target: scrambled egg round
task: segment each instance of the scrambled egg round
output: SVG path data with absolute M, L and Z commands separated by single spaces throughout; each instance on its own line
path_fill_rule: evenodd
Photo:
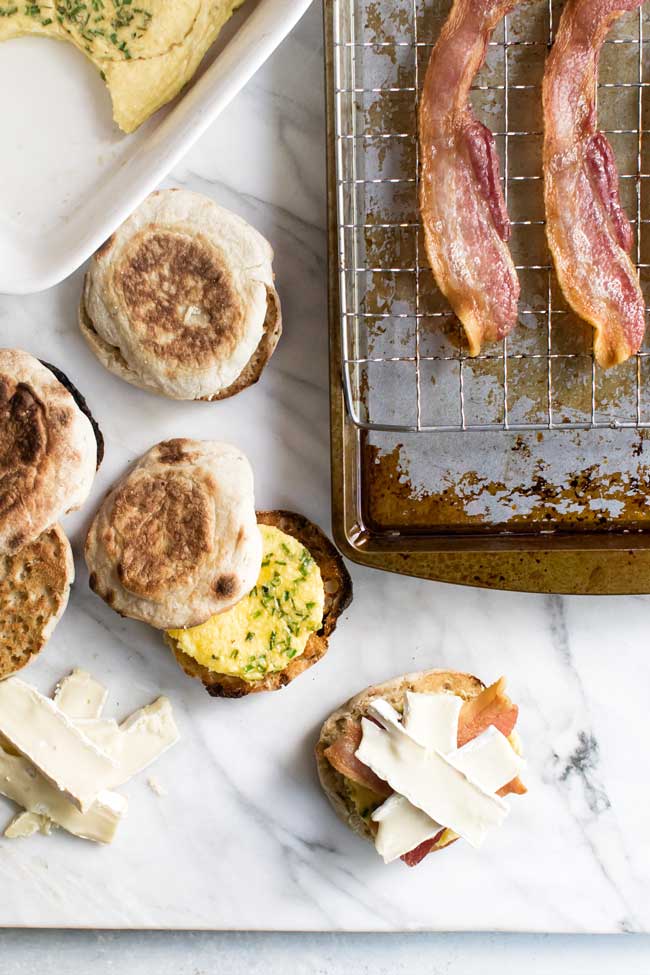
M 259 525 L 263 543 L 262 565 L 257 585 L 236 606 L 224 613 L 212 617 L 201 625 L 183 630 L 172 630 L 167 633 L 179 649 L 213 672 L 241 677 L 249 681 L 261 680 L 266 674 L 283 670 L 293 658 L 303 653 L 310 635 L 321 627 L 324 608 L 324 587 L 319 567 L 304 546 L 293 537 L 272 526 Z

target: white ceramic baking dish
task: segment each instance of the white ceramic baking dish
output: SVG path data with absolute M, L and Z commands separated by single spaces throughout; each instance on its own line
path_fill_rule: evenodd
M 47 289 L 74 271 L 99 246 L 170 170 L 288 34 L 312 0 L 248 0 L 222 32 L 190 88 L 131 135 L 125 136 L 112 121 L 109 95 L 93 66 L 70 45 L 39 38 L 22 38 L 0 44 L 0 89 L 3 93 L 0 147 L 0 293 L 21 294 Z

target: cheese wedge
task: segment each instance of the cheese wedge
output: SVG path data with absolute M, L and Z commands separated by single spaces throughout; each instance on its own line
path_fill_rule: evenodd
M 45 817 L 75 835 L 95 842 L 110 843 L 114 837 L 118 825 L 127 810 L 127 800 L 119 794 L 107 791 L 102 792 L 86 813 L 82 813 L 55 787 L 48 782 L 21 756 L 10 755 L 0 747 L 0 793 L 22 807 L 30 813 Z
M 116 768 L 115 762 L 77 729 L 71 720 L 52 701 L 18 678 L 12 677 L 0 683 L 0 735 L 82 812 L 89 810 L 102 790 L 107 788 Z

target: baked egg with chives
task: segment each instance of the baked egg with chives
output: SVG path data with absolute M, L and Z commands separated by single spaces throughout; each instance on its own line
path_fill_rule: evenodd
M 213 616 L 201 625 L 184 629 L 168 630 L 167 636 L 179 650 L 213 672 L 239 677 L 250 682 L 261 680 L 268 674 L 284 670 L 290 661 L 304 653 L 310 635 L 320 629 L 323 620 L 325 596 L 324 585 L 319 567 L 305 546 L 295 538 L 272 525 L 258 525 L 262 537 L 263 551 L 260 575 L 254 588 L 232 608 L 223 613 Z

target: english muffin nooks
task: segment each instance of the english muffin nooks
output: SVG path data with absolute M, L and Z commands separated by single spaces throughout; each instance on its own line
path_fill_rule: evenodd
M 60 526 L 55 525 L 17 553 L 0 555 L 0 680 L 22 669 L 44 648 L 67 605 L 71 585 L 74 579 L 74 563 L 69 543 Z
M 90 420 L 78 406 L 73 396 L 48 368 L 27 352 L 14 349 L 0 349 L 0 552 L 13 553 L 33 541 L 67 512 L 80 507 L 90 491 L 97 465 L 97 443 Z
M 258 380 L 282 333 L 279 298 L 273 284 L 272 249 L 266 240 L 242 219 L 199 194 L 177 189 L 154 192 L 96 253 L 87 272 L 80 308 L 79 324 L 86 341 L 105 367 L 131 384 L 179 400 L 214 400 L 230 397 Z
M 200 624 L 237 603 L 255 584 L 261 567 L 262 543 L 256 520 L 252 472 L 246 457 L 235 447 L 222 443 L 177 439 L 160 443 L 147 452 L 110 492 L 94 518 L 87 537 L 85 554 L 90 574 L 90 587 L 117 612 L 161 629 L 181 628 Z

